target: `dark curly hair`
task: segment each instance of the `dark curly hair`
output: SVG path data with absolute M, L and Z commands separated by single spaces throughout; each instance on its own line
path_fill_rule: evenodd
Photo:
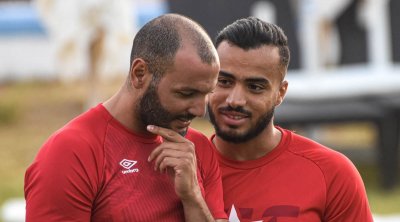
M 285 70 L 287 69 L 290 59 L 290 51 L 288 45 L 288 41 L 286 36 L 282 29 L 276 25 L 263 21 L 255 17 L 249 17 L 247 18 L 239 19 L 226 27 L 220 31 L 216 38 L 216 47 L 218 47 L 222 41 L 226 41 L 245 50 L 254 49 L 261 47 L 263 45 L 270 45 L 275 46 L 279 48 L 280 60 L 281 67 Z

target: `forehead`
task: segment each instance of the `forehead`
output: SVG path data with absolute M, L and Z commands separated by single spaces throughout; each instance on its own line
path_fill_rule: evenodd
M 221 64 L 221 70 L 228 72 L 232 74 L 237 78 L 241 77 L 246 78 L 251 76 L 254 77 L 260 77 L 262 76 L 269 79 L 278 79 L 282 77 L 279 67 L 280 61 L 279 51 L 278 47 L 266 45 L 262 46 L 258 48 L 254 49 L 245 50 L 229 43 L 225 41 L 218 46 L 217 50 Z
M 188 47 L 184 47 L 178 50 L 175 57 L 173 65 L 169 68 L 167 70 L 164 76 L 165 81 L 169 83 L 172 88 L 191 88 L 196 89 L 200 91 L 207 91 L 212 90 L 216 83 L 220 65 L 218 59 L 215 63 L 208 64 L 202 61 L 201 60 L 195 48 L 190 46 Z

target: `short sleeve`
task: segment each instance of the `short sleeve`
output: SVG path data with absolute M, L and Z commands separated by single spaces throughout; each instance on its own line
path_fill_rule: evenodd
M 338 154 L 337 158 L 334 161 L 333 168 L 328 170 L 332 172 L 327 175 L 327 200 L 326 211 L 324 221 L 331 222 L 351 222 L 356 221 L 371 222 L 373 221 L 364 185 L 361 176 L 351 161 L 341 154 Z
M 89 144 L 85 138 L 77 133 L 64 131 L 51 137 L 40 150 L 36 158 L 32 164 L 27 170 L 25 176 L 25 184 L 24 188 L 26 203 L 26 221 L 90 221 L 92 205 L 96 196 L 97 191 L 100 189 L 100 182 L 102 173 L 100 169 L 103 164 L 101 153 L 97 153 Z

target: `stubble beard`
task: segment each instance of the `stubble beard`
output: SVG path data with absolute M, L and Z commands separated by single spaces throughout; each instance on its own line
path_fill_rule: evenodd
M 242 133 L 238 133 L 234 131 L 236 127 L 230 127 L 231 131 L 223 131 L 216 121 L 215 115 L 212 110 L 209 104 L 207 106 L 209 114 L 210 121 L 214 127 L 216 136 L 219 137 L 225 141 L 231 143 L 239 144 L 240 143 L 244 143 L 256 137 L 266 128 L 273 118 L 275 107 L 273 107 L 256 121 L 256 125 L 252 127 L 246 131 Z M 242 112 L 241 109 L 236 110 L 233 108 L 228 107 L 230 108 L 224 108 L 234 110 L 237 112 Z

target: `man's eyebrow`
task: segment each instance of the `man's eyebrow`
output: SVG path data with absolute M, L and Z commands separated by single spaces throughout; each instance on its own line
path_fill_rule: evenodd
M 248 78 L 244 81 L 251 83 L 255 83 L 268 84 L 269 82 L 267 79 L 258 77 L 254 77 L 252 78 Z
M 204 94 L 208 93 L 213 90 L 214 90 L 215 87 L 214 87 L 211 89 L 204 90 L 195 88 L 193 88 L 190 86 L 184 86 L 186 87 L 178 88 L 175 90 L 178 92 L 186 92 L 197 93 Z
M 234 75 L 228 72 L 220 70 L 222 71 L 219 72 L 219 76 L 227 77 L 230 78 L 235 79 Z
M 247 78 L 243 81 L 250 83 L 255 83 L 268 84 L 269 82 L 269 80 L 262 77 L 250 77 L 248 78 Z M 234 75 L 228 72 L 220 70 L 219 75 L 227 78 L 236 79 Z

